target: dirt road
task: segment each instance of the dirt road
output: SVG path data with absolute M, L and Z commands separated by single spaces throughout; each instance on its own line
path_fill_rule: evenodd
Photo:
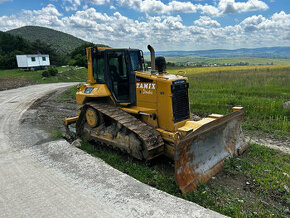
M 49 137 L 45 132 L 29 126 L 21 124 L 23 120 L 22 116 L 32 103 L 39 98 L 59 88 L 73 85 L 71 84 L 59 83 L 57 84 L 49 84 L 29 86 L 0 92 L 0 212 L 0 217 L 220 217 L 221 215 L 192 203 L 169 195 L 146 185 L 112 168 L 99 159 L 92 157 L 86 153 L 72 146 L 63 140 L 49 142 Z

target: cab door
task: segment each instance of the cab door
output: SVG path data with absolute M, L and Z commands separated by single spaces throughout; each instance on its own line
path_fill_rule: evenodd
M 118 103 L 130 103 L 130 96 L 129 75 L 129 71 L 127 62 L 125 54 L 125 51 L 119 51 L 109 50 L 106 55 L 107 61 L 107 70 L 110 82 L 109 87 L 115 98 Z

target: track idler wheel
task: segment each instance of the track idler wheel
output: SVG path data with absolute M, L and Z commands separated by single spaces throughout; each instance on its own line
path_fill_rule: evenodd
M 92 107 L 88 107 L 86 110 L 85 115 L 87 124 L 92 128 L 94 128 L 101 125 L 104 122 L 102 114 L 101 114 L 93 108 Z
M 99 124 L 99 120 L 98 115 L 95 109 L 94 109 L 90 107 L 86 110 L 86 120 L 90 127 L 94 128 L 95 127 Z

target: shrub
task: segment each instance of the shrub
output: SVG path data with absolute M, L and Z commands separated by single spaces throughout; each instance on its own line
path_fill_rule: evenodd
M 58 74 L 58 70 L 55 68 L 50 68 L 47 70 L 42 72 L 42 76 L 45 77 L 56 76 Z
M 55 68 L 50 68 L 47 70 L 50 76 L 56 76 L 58 74 L 58 70 Z
M 42 77 L 49 77 L 50 75 L 51 74 L 47 71 L 43 71 L 42 73 Z

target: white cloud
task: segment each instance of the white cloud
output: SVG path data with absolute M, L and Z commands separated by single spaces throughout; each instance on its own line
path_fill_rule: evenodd
M 287 14 L 283 11 L 282 11 L 279 13 L 272 14 L 274 15 L 271 17 L 273 21 L 285 22 L 286 25 L 289 25 L 290 15 L 290 14 Z
M 193 3 L 189 2 L 172 1 L 165 5 L 162 1 L 158 0 L 117 0 L 118 4 L 122 7 L 129 7 L 134 9 L 148 14 L 153 13 L 157 13 L 166 14 L 174 12 L 187 13 L 196 13 L 196 9 L 197 7 Z
M 246 19 L 241 22 L 241 26 L 245 29 L 244 30 L 249 32 L 254 31 L 258 29 L 260 24 L 265 22 L 266 20 L 267 19 L 262 16 L 263 15 L 257 15 L 259 16 L 254 16 L 246 18 Z
M 64 0 L 64 2 L 68 2 L 74 5 L 78 5 L 77 6 L 81 5 L 81 0 Z
M 213 5 L 204 4 L 198 3 L 193 3 L 190 1 L 185 1 L 173 0 L 168 2 L 170 3 L 165 3 L 161 0 L 64 0 L 64 7 L 66 11 L 76 11 L 83 3 L 87 4 L 90 3 L 96 5 L 101 5 L 110 4 L 111 8 L 115 8 L 114 4 L 115 4 L 121 7 L 126 7 L 148 14 L 160 14 L 183 13 L 195 13 L 199 12 L 206 15 L 211 16 L 221 16 L 225 14 L 235 13 L 239 13 L 252 11 L 267 10 L 268 8 L 267 4 L 260 0 L 249 0 L 245 2 L 242 2 L 234 0 L 217 0 L 213 1 Z
M 224 14 L 235 13 L 247 12 L 252 11 L 263 10 L 267 10 L 268 8 L 267 4 L 262 1 L 258 0 L 249 0 L 246 2 L 237 2 L 234 0 L 220 0 L 218 7 L 220 11 L 220 13 Z
M 195 5 L 190 2 L 186 2 L 172 1 L 173 2 L 169 2 L 169 7 L 171 12 L 175 12 L 190 13 L 196 13 L 196 9 L 197 9 L 196 5 Z
M 274 13 L 271 18 L 272 19 L 267 19 L 261 15 L 249 17 L 242 21 L 241 24 L 245 31 L 251 32 L 256 31 L 262 31 L 266 32 L 270 35 L 274 35 L 270 33 L 273 32 L 281 32 L 281 34 L 289 34 L 290 32 L 290 14 L 286 14 L 283 10 L 279 13 Z M 285 30 L 286 31 L 281 31 L 281 30 Z
M 70 11 L 76 11 L 81 4 L 81 0 L 64 0 L 63 3 L 64 6 L 63 7 L 67 12 Z M 69 5 L 66 4 L 68 1 Z
M 11 29 L 23 26 L 28 25 L 27 22 L 24 21 L 20 19 L 14 15 L 10 16 L 4 16 L 0 17 L 0 27 L 1 31 L 5 31 Z
M 98 12 L 93 8 L 89 8 L 72 13 L 70 16 L 64 16 L 51 4 L 39 10 L 25 10 L 18 14 L 7 16 L 0 16 L 0 30 L 7 30 L 27 25 L 38 25 L 47 27 L 66 32 L 83 39 L 91 42 L 108 44 L 113 47 L 132 47 L 146 49 L 146 44 L 152 44 L 158 50 L 174 50 L 181 49 L 188 50 L 218 48 L 229 48 L 271 46 L 290 45 L 290 14 L 287 14 L 283 11 L 274 14 L 268 18 L 259 15 L 248 17 L 241 22 L 236 24 L 222 27 L 217 21 L 207 16 L 202 16 L 196 20 L 189 26 L 184 24 L 181 15 L 173 16 L 169 15 L 155 16 L 146 15 L 142 19 L 138 20 L 129 18 L 116 11 L 113 15 Z
M 202 14 L 205 14 L 211 16 L 220 16 L 221 14 L 221 13 L 218 8 L 215 7 L 211 5 L 198 5 L 198 9 L 200 10 Z
M 120 6 L 125 7 L 129 7 L 137 10 L 142 12 L 149 13 L 168 13 L 169 7 L 160 1 L 158 0 L 119 0 L 118 2 Z
M 290 37 L 289 39 L 290 31 L 290 14 L 286 14 L 283 10 L 279 13 L 272 14 L 272 18 L 268 19 L 260 15 L 256 16 L 249 17 L 240 23 L 242 29 L 242 33 L 250 42 L 254 44 L 256 43 L 256 47 L 259 45 L 267 46 L 271 46 L 276 44 L 279 45 L 290 45 Z
M 29 15 L 35 15 L 52 16 L 62 16 L 62 15 L 56 8 L 53 4 L 50 4 L 40 10 L 22 10 L 23 13 Z
M 201 16 L 200 19 L 194 21 L 194 25 L 195 24 L 199 26 L 206 27 L 216 28 L 220 27 L 220 22 L 219 24 L 216 20 L 212 20 L 210 17 L 205 16 Z
M 26 25 L 31 25 L 48 26 L 52 27 L 65 26 L 60 18 L 62 15 L 55 7 L 54 5 L 50 4 L 40 10 L 22 10 L 22 12 L 16 16 L 17 15 L 8 16 L 4 16 L 0 17 L 0 29 L 6 30 L 8 29 L 15 28 Z
M 111 2 L 111 0 L 85 0 L 83 1 L 88 2 L 98 5 L 103 5 Z
M 217 7 L 212 5 L 204 4 L 206 5 L 198 4 L 194 4 L 188 1 L 187 2 L 174 0 L 166 4 L 159 0 L 118 0 L 119 5 L 122 7 L 128 7 L 148 14 L 153 13 L 161 13 L 165 14 L 172 13 L 195 13 L 199 11 L 204 14 L 211 16 L 220 16 L 226 14 L 235 13 L 239 13 L 253 11 L 263 10 L 267 10 L 268 8 L 267 4 L 260 0 L 249 0 L 246 2 L 236 2 L 236 0 L 220 0 Z
M 4 2 L 11 1 L 13 0 L 0 0 L 0 4 Z
M 82 3 L 86 4 L 82 7 L 85 11 L 88 7 L 88 4 L 101 5 L 109 4 L 114 0 L 63 0 L 63 7 L 67 12 L 70 11 L 77 11 L 78 9 L 82 4 Z

